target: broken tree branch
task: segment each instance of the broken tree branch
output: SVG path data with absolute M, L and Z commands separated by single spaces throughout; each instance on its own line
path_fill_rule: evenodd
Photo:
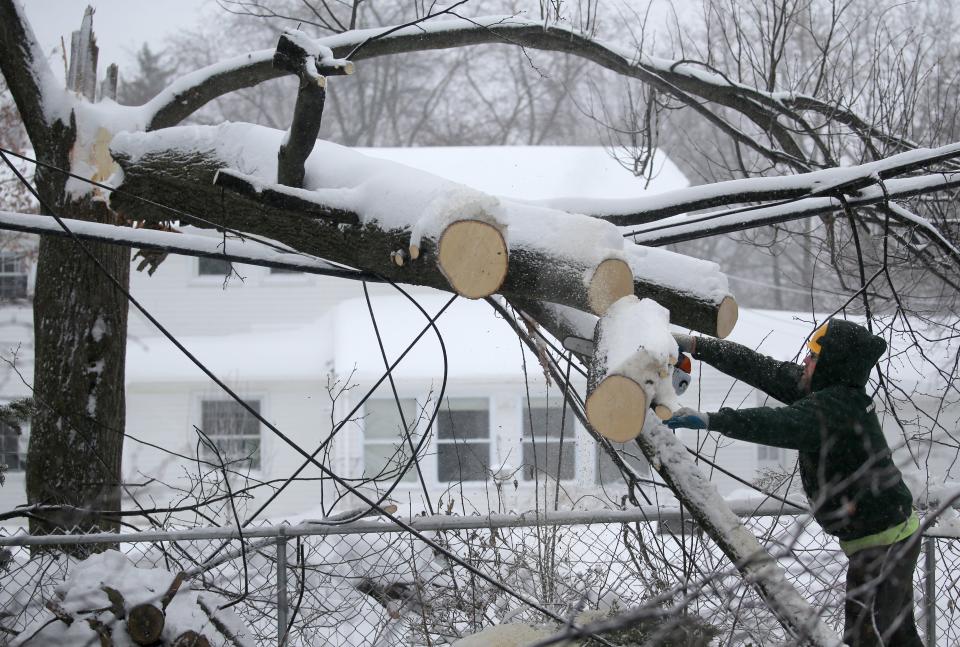
M 304 175 L 304 162 L 312 151 L 320 129 L 326 93 L 326 79 L 318 70 L 318 56 L 320 52 L 312 41 L 299 31 L 287 31 L 280 36 L 273 60 L 275 68 L 296 74 L 299 79 L 298 92 L 291 125 L 279 149 L 277 179 L 280 184 L 298 188 L 302 187 Z M 351 66 L 346 73 L 353 71 Z

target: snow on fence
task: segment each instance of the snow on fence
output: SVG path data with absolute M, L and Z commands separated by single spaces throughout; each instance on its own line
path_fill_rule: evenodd
M 43 606 L 76 562 L 61 555 L 41 554 L 30 560 L 30 547 L 59 543 L 114 544 L 137 566 L 188 572 L 192 588 L 213 591 L 238 602 L 233 608 L 251 626 L 259 645 L 444 645 L 492 625 L 507 622 L 544 623 L 543 615 L 439 556 L 417 539 L 378 519 L 345 523 L 311 523 L 246 528 L 241 539 L 236 528 L 199 528 L 177 531 L 31 537 L 22 530 L 0 538 L 0 645 L 50 613 Z M 694 530 L 681 512 L 650 507 L 623 511 L 569 512 L 518 515 L 414 517 L 410 523 L 473 565 L 558 614 L 588 621 L 637 607 L 659 607 L 673 613 L 680 606 L 717 632 L 725 645 L 766 644 L 786 639 L 775 619 L 707 537 Z M 741 510 L 741 516 L 831 627 L 842 626 L 842 592 L 846 560 L 835 543 L 804 515 L 790 515 L 774 508 Z M 960 572 L 960 541 L 927 536 L 916 582 L 918 619 L 930 645 L 960 645 L 960 626 L 955 617 L 960 598 L 953 573 Z

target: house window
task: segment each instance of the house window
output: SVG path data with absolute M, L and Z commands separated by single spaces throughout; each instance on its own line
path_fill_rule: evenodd
M 624 479 L 620 469 L 603 447 L 597 446 L 596 481 L 601 484 L 624 484 Z M 631 466 L 637 474 L 645 477 L 650 475 L 650 467 L 635 442 L 623 443 L 610 442 L 624 462 Z
M 364 461 L 363 478 L 395 480 L 400 470 L 406 466 L 412 454 L 404 429 L 404 422 L 410 431 L 411 439 L 415 447 L 419 439 L 416 433 L 417 414 L 416 400 L 412 399 L 400 399 L 399 410 L 395 399 L 368 399 L 364 405 L 365 413 L 363 420 L 364 432 Z M 404 474 L 401 480 L 406 483 L 416 481 L 416 469 L 411 465 Z
M 757 454 L 758 462 L 768 464 L 773 463 L 780 464 L 783 458 L 783 452 L 782 448 L 763 445 L 757 445 Z
M 27 265 L 23 256 L 17 254 L 4 252 L 0 254 L 0 300 L 25 299 L 27 295 Z
M 5 464 L 8 471 L 22 471 L 25 467 L 26 462 L 25 457 L 24 445 L 21 441 L 23 437 L 20 431 L 4 422 L 0 422 L 0 464 Z
M 225 464 L 253 469 L 260 468 L 260 451 L 261 437 L 259 420 L 237 402 L 232 400 L 204 400 L 201 405 L 201 428 L 216 447 Z M 212 449 L 201 444 L 201 458 L 216 464 L 219 460 Z M 245 402 L 259 414 L 260 410 L 260 402 L 256 400 L 249 400 Z
M 203 276 L 226 276 L 232 273 L 232 266 L 231 262 L 221 258 L 213 257 L 198 257 L 198 275 Z
M 490 453 L 489 400 L 480 398 L 448 398 L 443 403 L 437 419 L 437 456 L 438 478 L 439 482 L 480 481 L 487 480 L 490 472 Z
M 574 417 L 571 411 L 558 399 L 552 401 L 540 400 L 523 401 L 523 479 L 528 481 L 546 475 L 555 479 L 568 480 L 574 478 L 575 470 L 576 443 Z

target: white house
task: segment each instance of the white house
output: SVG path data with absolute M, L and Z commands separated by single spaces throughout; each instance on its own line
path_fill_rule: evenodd
M 189 457 L 214 458 L 214 452 L 200 444 L 200 429 L 253 483 L 270 482 L 275 486 L 304 466 L 304 457 L 289 444 L 319 455 L 332 471 L 354 483 L 381 474 L 384 478 L 363 487 L 371 493 L 389 486 L 397 467 L 422 440 L 420 469 L 405 472 L 390 497 L 411 514 L 452 505 L 455 511 L 520 510 L 547 505 L 588 508 L 620 503 L 624 490 L 619 474 L 571 415 L 563 415 L 559 391 L 546 385 L 539 363 L 487 304 L 458 298 L 447 307 L 451 294 L 419 288 L 402 293 L 390 285 L 369 284 L 370 307 L 361 284 L 353 281 L 239 265 L 228 279 L 224 262 L 171 255 L 152 277 L 134 272 L 132 293 L 193 353 L 291 441 L 287 443 L 238 406 L 139 315 L 131 310 L 127 359 L 127 435 L 123 465 L 129 492 L 154 506 L 197 486 L 198 467 Z M 571 147 L 517 148 L 377 149 L 367 152 L 408 164 L 498 195 L 534 199 L 568 195 L 630 197 L 643 191 L 644 182 L 627 175 L 603 149 Z M 32 375 L 32 319 L 29 304 L 29 263 L 0 255 L 0 296 L 14 289 L 17 297 L 0 310 L 0 352 L 10 361 L 0 366 L 0 399 L 28 396 Z M 798 353 L 811 326 L 787 313 L 744 311 L 731 338 L 786 360 Z M 683 438 L 719 465 L 749 481 L 760 468 L 792 464 L 790 453 L 683 431 Z M 357 501 L 337 498 L 337 489 L 309 464 L 266 512 L 273 519 L 304 515 L 323 504 L 352 507 Z M 757 393 L 707 368 L 697 373 L 683 403 L 704 410 L 725 406 L 753 406 L 762 402 Z M 0 435 L 0 458 L 10 466 L 5 487 L 0 488 L 0 510 L 24 502 L 22 465 L 26 439 L 5 428 Z M 649 191 L 663 191 L 687 184 L 670 160 L 665 160 Z M 716 470 L 711 475 L 724 493 L 744 486 Z M 636 449 L 623 447 L 631 463 L 648 472 Z M 265 500 L 271 487 L 256 488 L 248 509 Z M 384 367 L 406 352 L 388 381 Z M 427 434 L 426 420 L 438 408 L 434 432 Z M 446 308 L 431 329 L 427 318 Z M 384 348 L 374 331 L 374 317 Z

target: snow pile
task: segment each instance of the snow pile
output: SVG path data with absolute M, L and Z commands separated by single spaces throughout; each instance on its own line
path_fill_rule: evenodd
M 90 557 L 78 563 L 65 581 L 56 588 L 55 599 L 48 601 L 49 612 L 41 616 L 21 633 L 12 645 L 42 644 L 49 647 L 97 644 L 99 640 L 95 627 L 101 626 L 101 631 L 109 632 L 113 646 L 123 647 L 135 645 L 128 632 L 127 624 L 131 610 L 139 605 L 148 604 L 160 609 L 171 587 L 175 591 L 163 611 L 164 623 L 159 644 L 167 644 L 190 629 L 206 637 L 212 646 L 234 647 L 254 644 L 250 631 L 231 610 L 218 610 L 226 601 L 222 596 L 204 591 L 189 590 L 186 581 L 177 589 L 174 585 L 177 576 L 161 568 L 145 569 L 137 568 L 121 552 L 110 550 Z

